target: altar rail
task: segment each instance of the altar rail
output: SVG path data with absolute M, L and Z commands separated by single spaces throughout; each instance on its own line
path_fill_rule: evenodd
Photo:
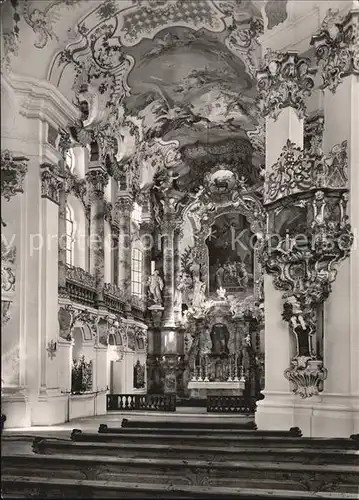
M 170 394 L 156 395 L 152 394 L 107 394 L 107 411 L 136 411 L 140 410 L 151 411 L 161 411 L 172 412 L 176 411 L 176 394 Z
M 254 414 L 256 410 L 256 398 L 245 398 L 242 396 L 207 396 L 207 412 L 214 413 L 233 413 L 250 414 Z

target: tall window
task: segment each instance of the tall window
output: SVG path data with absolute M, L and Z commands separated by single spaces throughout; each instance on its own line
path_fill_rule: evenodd
M 142 252 L 137 249 L 133 249 L 132 252 L 131 284 L 131 291 L 132 295 L 142 297 Z
M 74 254 L 74 249 L 75 231 L 73 213 L 70 207 L 68 205 L 66 208 L 66 263 L 73 266 Z
M 142 207 L 138 204 L 135 201 L 131 217 L 133 221 L 139 224 L 141 223 L 142 215 Z
M 65 161 L 67 166 L 70 170 L 72 173 L 74 165 L 72 150 L 67 150 L 65 158 Z

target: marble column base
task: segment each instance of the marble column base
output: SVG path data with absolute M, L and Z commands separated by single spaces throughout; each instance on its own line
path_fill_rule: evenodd
M 2 414 L 6 415 L 6 421 L 4 425 L 4 429 L 13 428 L 22 428 L 31 426 L 31 405 L 28 399 L 25 389 L 20 387 L 8 388 L 4 387 L 1 399 L 1 410 Z
M 287 393 L 264 392 L 265 399 L 257 403 L 257 411 L 255 417 L 256 424 L 259 430 L 288 430 L 292 427 L 299 427 L 304 437 L 343 437 L 348 438 L 351 434 L 359 433 L 359 396 L 353 396 L 336 394 L 326 394 L 303 399 L 296 395 Z
M 68 394 L 63 394 L 57 390 L 45 390 L 40 392 L 38 400 L 32 403 L 32 420 L 31 424 L 35 426 L 56 425 L 68 421 Z
M 259 430 L 288 430 L 292 427 L 294 427 L 293 407 L 294 403 L 294 394 L 290 392 L 281 392 L 263 391 L 264 399 L 257 402 L 257 408 L 255 416 L 255 421 Z

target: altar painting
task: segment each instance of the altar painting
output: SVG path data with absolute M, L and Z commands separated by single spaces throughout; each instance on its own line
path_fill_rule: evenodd
M 253 234 L 250 230 L 248 222 L 243 215 L 236 213 L 222 215 L 217 218 L 212 226 L 210 234 L 206 241 L 209 253 L 209 289 L 210 293 L 214 293 L 221 288 L 225 288 L 229 293 L 244 292 L 252 293 L 253 289 L 253 270 L 254 266 L 253 259 L 252 239 Z

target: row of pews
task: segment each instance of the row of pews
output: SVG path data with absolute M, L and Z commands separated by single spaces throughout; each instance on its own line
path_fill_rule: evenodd
M 288 431 L 258 431 L 253 423 L 240 424 L 228 423 L 198 423 L 171 421 L 160 422 L 123 419 L 121 428 L 101 424 L 97 433 L 73 429 L 70 439 L 36 437 L 32 443 L 32 453 L 2 453 L 2 498 L 126 498 L 137 499 L 158 498 L 209 499 L 213 498 L 286 499 L 358 499 L 359 489 L 359 434 L 347 439 L 302 438 L 300 429 L 292 428 Z

